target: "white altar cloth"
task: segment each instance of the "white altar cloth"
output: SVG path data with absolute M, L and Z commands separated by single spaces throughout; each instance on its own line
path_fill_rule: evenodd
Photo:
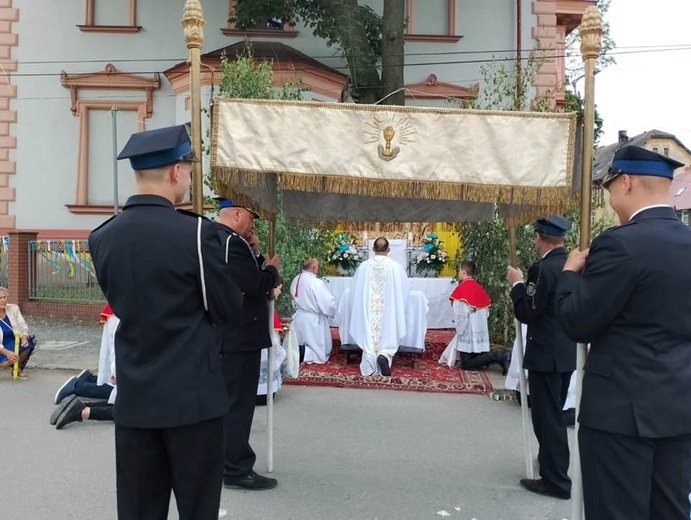
M 427 328 L 428 305 L 426 296 L 420 291 L 411 290 L 409 294 L 406 310 L 406 335 L 399 346 L 415 348 L 424 351 L 425 345 L 425 335 Z M 340 338 L 342 344 L 357 344 L 349 333 L 351 317 L 351 292 L 349 288 L 344 291 L 339 301 L 337 314 L 335 320 L 338 324 Z
M 451 277 L 442 277 L 440 278 L 409 278 L 411 285 L 411 290 L 419 291 L 423 293 L 428 300 L 427 329 L 439 329 L 454 328 L 452 307 L 449 301 L 449 297 L 458 284 Z M 353 277 L 324 277 L 327 286 L 337 300 L 337 309 L 340 305 L 340 300 L 345 291 L 351 287 Z M 335 320 L 329 323 L 333 326 L 339 325 Z

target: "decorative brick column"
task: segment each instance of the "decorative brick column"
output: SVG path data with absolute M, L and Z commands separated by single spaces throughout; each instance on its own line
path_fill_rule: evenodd
M 11 187 L 10 176 L 16 174 L 16 165 L 10 156 L 12 152 L 17 147 L 16 137 L 12 135 L 12 124 L 17 122 L 17 110 L 12 110 L 11 103 L 17 96 L 17 87 L 11 84 L 11 75 L 6 74 L 0 86 L 0 229 L 14 229 L 16 225 L 16 217 L 10 213 L 9 203 L 16 200 L 15 188 Z M 12 59 L 12 49 L 18 45 L 18 34 L 14 32 L 13 24 L 19 20 L 19 10 L 13 7 L 13 0 L 0 0 L 0 62 L 5 73 L 17 72 L 18 66 L 17 60 Z
M 536 89 L 537 96 L 542 97 L 552 91 L 555 95 L 555 100 L 563 99 L 562 86 L 559 82 L 559 75 L 557 67 L 557 54 L 559 47 L 557 28 L 557 0 L 532 0 L 532 13 L 537 17 L 537 24 L 532 29 L 532 36 L 536 41 L 538 46 L 544 53 L 545 61 L 533 80 L 533 85 Z
M 9 234 L 10 239 L 9 244 L 9 287 L 10 291 L 9 298 L 10 301 L 17 304 L 22 308 L 28 303 L 29 299 L 29 242 L 37 240 L 37 233 L 25 231 L 10 231 Z

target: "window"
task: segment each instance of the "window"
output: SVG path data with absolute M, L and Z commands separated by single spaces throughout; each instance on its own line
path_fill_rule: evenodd
M 658 153 L 658 147 L 653 147 L 653 152 Z
M 406 0 L 406 19 L 407 23 L 405 41 L 438 42 L 458 42 L 462 37 L 456 34 L 456 0 L 436 0 L 432 1 L 426 0 Z
M 663 150 L 663 152 L 665 156 L 669 156 L 669 147 L 664 147 Z
M 131 133 L 144 130 L 145 120 L 153 115 L 153 91 L 160 88 L 160 78 L 157 74 L 150 78 L 121 73 L 112 64 L 108 64 L 104 71 L 88 74 L 70 75 L 65 72 L 61 74 L 61 84 L 70 91 L 72 114 L 79 118 L 78 153 L 76 172 L 76 203 L 67 205 L 70 211 L 77 214 L 106 214 L 112 212 L 113 193 L 112 107 L 116 108 L 117 134 L 118 147 L 122 147 Z M 133 193 L 133 176 L 126 173 L 130 168 L 123 162 L 119 167 L 119 198 Z M 109 100 L 87 98 L 95 90 L 108 92 Z
M 78 25 L 79 29 L 83 32 L 137 33 L 142 27 L 136 24 L 136 0 L 86 0 L 86 19 L 84 25 Z
M 221 29 L 223 34 L 229 36 L 255 36 L 281 38 L 293 38 L 297 36 L 298 32 L 293 30 L 293 27 L 284 23 L 281 12 L 269 17 L 265 20 L 257 20 L 250 24 L 241 26 L 228 22 L 227 27 Z M 234 11 L 238 0 L 229 0 L 228 13 L 228 19 Z

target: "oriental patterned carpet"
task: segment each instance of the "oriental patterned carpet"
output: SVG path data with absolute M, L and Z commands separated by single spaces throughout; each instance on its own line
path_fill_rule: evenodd
M 363 377 L 359 370 L 360 353 L 353 354 L 349 364 L 345 364 L 345 355 L 340 349 L 340 342 L 337 329 L 332 328 L 333 348 L 329 361 L 322 365 L 301 365 L 299 379 L 284 379 L 283 384 L 298 385 L 328 386 L 350 388 L 382 389 L 423 392 L 482 394 L 489 394 L 493 389 L 490 381 L 484 371 L 465 371 L 438 364 L 437 360 L 454 334 L 454 330 L 428 330 L 425 338 L 426 350 L 419 358 L 419 367 L 413 368 L 413 356 L 400 353 L 394 357 L 391 377 L 376 376 L 372 377 Z

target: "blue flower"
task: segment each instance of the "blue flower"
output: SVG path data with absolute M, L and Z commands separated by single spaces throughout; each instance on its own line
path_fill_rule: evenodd
M 434 249 L 434 246 L 431 244 L 425 244 L 422 248 L 424 252 L 429 252 Z
M 431 233 L 427 235 L 428 238 L 433 239 L 437 239 L 438 237 L 439 236 L 435 233 Z
M 347 244 L 342 244 L 340 247 L 340 252 L 343 253 L 347 252 L 349 248 L 349 245 Z

